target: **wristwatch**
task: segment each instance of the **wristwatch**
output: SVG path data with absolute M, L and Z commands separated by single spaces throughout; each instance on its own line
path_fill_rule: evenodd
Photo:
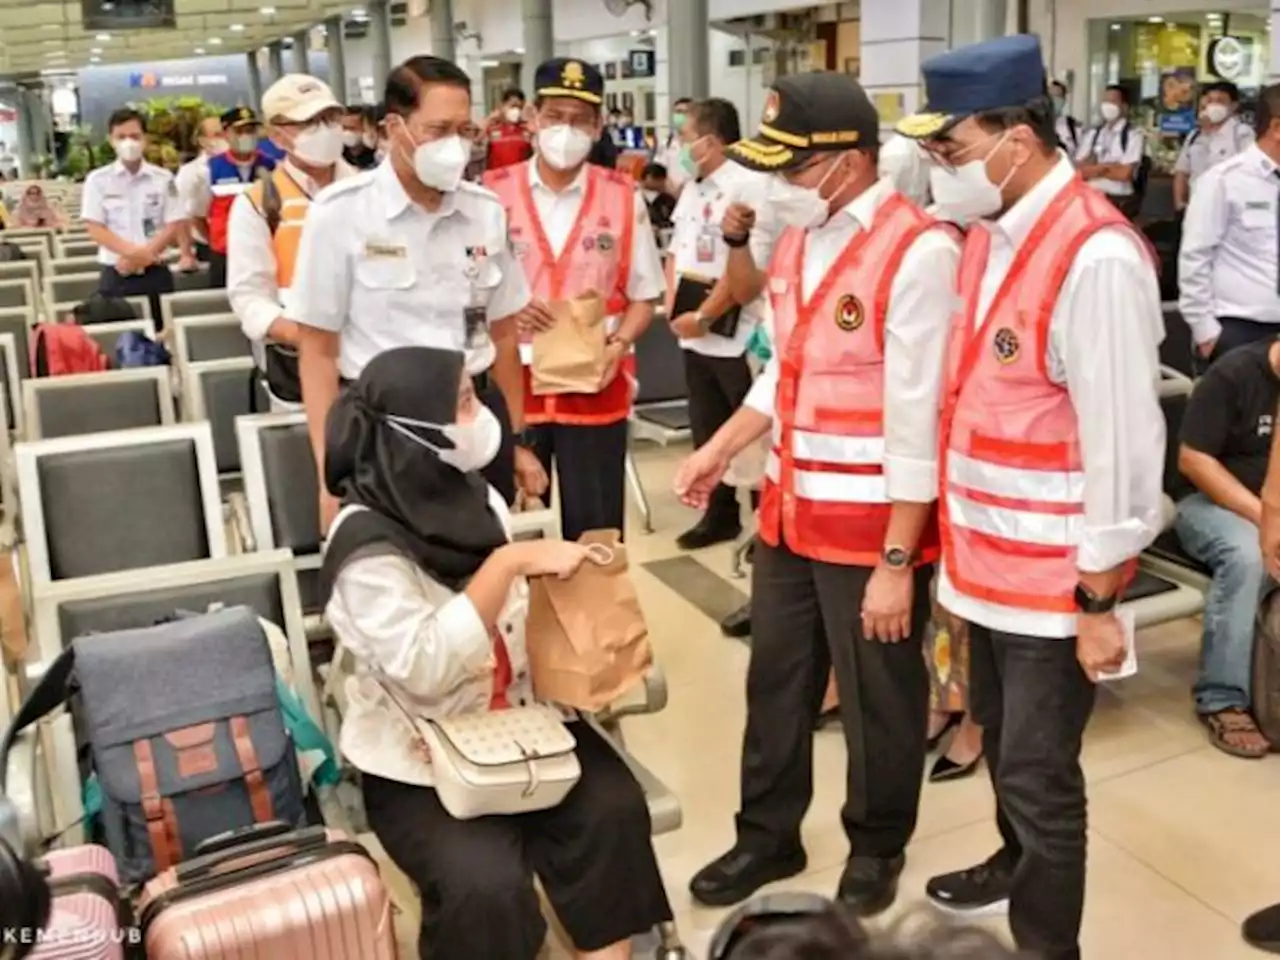
M 735 237 L 722 233 L 722 239 L 726 246 L 735 249 L 746 247 L 750 240 L 750 231 L 739 237 Z
M 1080 582 L 1075 589 L 1074 598 L 1076 606 L 1081 613 L 1094 615 L 1108 613 L 1114 609 L 1118 601 L 1118 594 L 1114 594 L 1109 597 L 1100 597 Z
M 694 318 L 700 330 L 705 332 L 710 325 L 711 320 L 703 314 L 700 309 L 693 312 Z
M 898 546 L 887 546 L 882 550 L 881 559 L 885 566 L 894 570 L 905 570 L 910 568 L 914 559 L 914 551 Z

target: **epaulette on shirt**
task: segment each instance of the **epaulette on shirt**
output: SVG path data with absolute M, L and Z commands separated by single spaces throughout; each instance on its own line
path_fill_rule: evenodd
M 316 205 L 325 205 L 332 202 L 337 198 L 370 184 L 378 168 L 374 169 L 360 172 L 353 176 L 336 181 L 317 195 L 311 202 Z
M 459 192 L 466 193 L 498 203 L 501 202 L 497 192 L 481 183 L 469 181 L 464 181 L 459 188 Z

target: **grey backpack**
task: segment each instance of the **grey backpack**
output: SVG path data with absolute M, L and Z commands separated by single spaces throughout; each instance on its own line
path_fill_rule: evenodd
M 56 659 L 23 704 L 0 745 L 0 765 L 17 733 L 70 699 L 102 791 L 102 833 L 126 883 L 141 882 L 195 854 L 201 843 L 217 835 L 275 821 L 304 826 L 303 792 L 293 747 L 278 704 L 276 679 L 267 638 L 255 614 L 246 607 L 235 607 L 147 627 L 81 636 Z

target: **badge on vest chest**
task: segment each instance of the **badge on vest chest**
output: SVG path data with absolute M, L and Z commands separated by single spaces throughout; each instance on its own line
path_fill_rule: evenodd
M 601 232 L 596 238 L 596 244 L 599 250 L 603 253 L 610 253 L 614 248 L 615 244 L 615 240 L 612 234 L 607 232 Z
M 1019 357 L 1021 344 L 1017 334 L 1012 328 L 1004 327 L 996 332 L 993 339 L 993 348 L 998 362 L 1006 365 L 1014 362 Z
M 863 325 L 865 318 L 864 307 L 857 297 L 851 294 L 847 294 L 840 297 L 837 303 L 835 321 L 838 328 L 845 332 L 854 332 Z

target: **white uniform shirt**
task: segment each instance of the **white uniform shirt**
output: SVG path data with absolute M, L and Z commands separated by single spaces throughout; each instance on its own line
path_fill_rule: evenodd
M 176 174 L 175 183 L 183 216 L 190 219 L 207 218 L 212 198 L 209 175 L 209 156 L 203 154 L 182 165 Z M 193 234 L 199 242 L 207 242 L 207 237 L 200 231 L 193 227 Z
M 1175 165 L 1175 172 L 1188 174 L 1192 185 L 1213 166 L 1233 156 L 1240 154 L 1255 142 L 1255 134 L 1252 128 L 1243 123 L 1237 117 L 1231 116 L 1213 131 L 1196 130 L 1184 141 Z
M 390 162 L 326 188 L 312 203 L 303 229 L 294 276 L 291 320 L 340 334 L 339 374 L 354 380 L 369 361 L 380 352 L 402 346 L 427 346 L 467 352 L 467 368 L 473 375 L 489 369 L 497 352 L 485 329 L 468 342 L 465 312 L 470 305 L 482 307 L 489 322 L 517 313 L 530 302 L 523 271 L 510 252 L 505 211 L 493 192 L 465 181 L 434 213 L 423 209 L 408 198 Z
M 769 176 L 750 171 L 738 164 L 726 160 L 713 174 L 686 184 L 673 213 L 673 234 L 668 254 L 674 258 L 674 273 L 677 285 L 681 276 L 687 274 L 710 281 L 720 280 L 726 270 L 729 251 L 723 240 L 721 226 L 727 206 L 748 196 L 763 197 Z M 743 311 L 733 339 L 710 333 L 697 338 L 679 340 L 681 347 L 705 356 L 718 357 L 736 357 L 742 355 L 755 324 L 755 311 Z M 758 222 L 752 233 L 770 229 Z
M 1280 325 L 1280 296 L 1277 292 L 1280 233 L 1277 229 L 1277 198 L 1280 193 L 1280 176 L 1275 163 L 1255 145 L 1217 165 L 1203 175 L 1191 197 L 1185 217 L 1179 257 L 1180 310 L 1198 344 L 1214 340 L 1220 333 L 1219 317 L 1233 317 Z
M 339 641 L 356 659 L 356 672 L 346 681 L 347 707 L 341 727 L 340 750 L 360 771 L 404 783 L 426 786 L 434 784 L 431 765 L 415 744 L 415 735 L 400 709 L 384 693 L 381 682 L 390 686 L 399 703 L 421 717 L 442 717 L 487 711 L 490 702 L 495 661 L 492 637 L 471 600 L 431 578 L 416 562 L 395 553 L 352 558 L 339 572 L 325 613 Z M 509 655 L 513 678 L 506 697 L 513 707 L 534 702 L 524 641 L 529 598 L 527 584 L 521 577 L 514 582 L 496 623 Z M 490 488 L 489 505 L 509 532 L 510 516 L 500 496 Z M 365 508 L 345 507 L 335 520 L 334 531 L 353 513 Z
M 954 280 L 960 257 L 960 246 L 947 231 L 933 228 L 915 240 L 908 249 L 892 283 L 885 322 L 884 367 L 885 450 L 884 471 L 889 499 L 925 503 L 936 500 L 938 488 L 937 450 L 938 410 L 949 325 L 955 306 Z M 825 225 L 807 233 L 802 278 L 802 296 L 807 299 L 858 232 L 869 228 L 881 204 L 891 195 L 892 187 L 883 179 L 834 214 Z M 775 342 L 773 355 L 748 395 L 746 405 L 773 419 L 779 380 L 779 348 Z
M 1046 366 L 1052 382 L 1065 385 L 1077 414 L 1085 478 L 1083 527 L 1076 566 L 1087 573 L 1109 570 L 1138 555 L 1161 532 L 1165 451 L 1165 421 L 1157 395 L 1159 372 L 1158 350 L 1164 331 L 1157 278 L 1145 250 L 1128 229 L 1106 228 L 1092 235 L 1079 249 L 1065 280 L 1050 321 Z M 991 232 L 991 250 L 974 317 L 974 325 L 981 325 L 1015 255 L 1052 199 L 1069 183 L 1074 171 L 1065 159 L 998 220 L 985 225 Z M 937 600 L 954 615 L 995 630 L 1030 636 L 1065 639 L 1077 635 L 1076 615 L 1021 610 L 958 594 L 940 565 Z M 1055 438 L 1035 437 L 1045 443 Z
M 668 138 L 666 145 L 655 154 L 654 162 L 660 164 L 666 168 L 670 186 L 677 194 L 682 190 L 684 185 L 691 180 L 690 174 L 681 166 L 679 161 L 681 142 L 677 133 L 673 132 Z
M 124 241 L 137 245 L 145 244 L 166 226 L 185 217 L 177 196 L 173 175 L 161 168 L 143 161 L 136 172 L 132 175 L 119 160 L 91 172 L 84 183 L 82 198 L 82 219 L 102 225 Z M 119 260 L 118 254 L 100 246 L 98 257 L 99 264 L 113 266 Z
M 1144 153 L 1145 139 L 1143 131 L 1122 117 L 1114 123 L 1092 128 L 1082 134 L 1076 156 L 1077 163 L 1091 159 L 1100 164 L 1130 164 L 1135 166 L 1134 175 Z M 1134 192 L 1133 180 L 1120 181 L 1104 178 L 1096 178 L 1087 182 L 1090 186 L 1110 196 L 1123 197 L 1131 196 Z
M 292 299 L 289 291 L 277 288 L 277 267 L 274 244 L 266 219 L 254 206 L 246 194 L 242 194 L 233 201 L 228 220 L 227 294 L 232 309 L 239 319 L 246 336 L 255 343 L 264 340 L 272 323 L 282 315 L 291 318 Z M 286 160 L 282 168 L 308 196 L 313 198 L 321 192 L 308 175 Z M 357 172 L 342 160 L 335 165 L 335 183 L 353 176 Z
M 1065 150 L 1068 156 L 1073 158 L 1077 156 L 1082 140 L 1088 133 L 1075 117 L 1064 113 L 1055 118 L 1055 132 L 1058 138 L 1061 149 Z

